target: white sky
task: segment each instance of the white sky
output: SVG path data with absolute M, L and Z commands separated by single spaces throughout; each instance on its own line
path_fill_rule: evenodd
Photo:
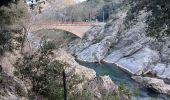
M 87 0 L 76 0 L 76 2 L 82 2 Z

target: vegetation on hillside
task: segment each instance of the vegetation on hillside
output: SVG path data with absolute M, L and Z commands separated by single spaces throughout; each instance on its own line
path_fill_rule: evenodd
M 70 17 L 69 18 L 69 20 L 76 21 L 94 21 L 96 20 L 98 15 L 99 15 L 100 11 L 104 5 L 105 4 L 104 0 L 89 0 L 86 2 L 84 2 L 71 7 L 65 9 L 66 11 L 66 16 Z
M 20 60 L 20 58 L 16 64 L 16 67 L 17 69 L 14 74 L 24 80 L 27 79 L 29 79 L 30 80 L 32 84 L 32 88 L 30 91 L 29 97 L 31 100 L 36 98 L 37 95 L 42 95 L 50 100 L 56 100 L 56 98 L 59 100 L 63 100 L 64 96 L 63 74 L 64 68 L 65 65 L 61 62 L 57 60 L 52 61 L 51 56 L 50 56 L 52 52 L 51 51 L 56 47 L 54 43 L 52 42 L 44 42 L 44 43 L 39 51 L 32 55 L 28 55 L 30 54 L 24 56 L 23 60 Z
M 121 4 L 117 3 L 119 1 L 109 0 L 88 0 L 85 2 L 83 2 L 79 4 L 75 5 L 71 7 L 69 7 L 65 9 L 66 13 L 66 16 L 69 17 L 68 20 L 77 21 L 96 21 L 96 20 L 100 21 L 100 22 L 109 20 L 109 16 L 112 14 L 113 14 L 114 9 L 118 8 L 120 5 Z
M 130 2 L 132 7 L 128 13 L 128 15 L 127 19 L 128 25 L 126 26 L 131 26 L 133 23 L 130 22 L 135 22 L 140 11 L 143 10 L 147 11 L 147 12 L 151 11 L 152 13 L 152 14 L 148 16 L 146 23 L 148 24 L 147 33 L 148 36 L 154 37 L 160 41 L 164 40 L 166 37 L 170 36 L 170 1 L 168 0 L 140 0 L 142 1 L 136 0 L 131 0 Z
M 21 20 L 21 17 L 22 19 L 25 15 L 27 11 L 24 3 L 22 0 L 3 0 L 0 5 L 1 5 L 0 8 L 0 25 L 2 29 L 2 26 L 7 25 L 15 24 L 17 22 Z
M 12 33 L 15 33 L 20 32 L 20 29 L 17 29 L 12 26 L 12 25 L 17 24 L 22 24 L 22 18 L 26 16 L 27 11 L 24 3 L 22 0 L 4 0 L 0 2 L 0 56 L 4 54 L 4 51 L 8 51 L 12 50 L 11 45 Z

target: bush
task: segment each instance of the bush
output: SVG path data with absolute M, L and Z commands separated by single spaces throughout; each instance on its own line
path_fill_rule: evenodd
M 0 74 L 0 83 L 4 82 L 3 81 L 3 78 Z
M 2 56 L 3 55 L 5 51 L 10 51 L 11 47 L 10 49 L 11 45 L 11 41 L 10 41 L 12 37 L 11 38 L 11 33 L 9 32 L 1 31 L 0 34 L 0 56 Z
M 91 92 L 87 90 L 83 90 L 81 94 L 79 91 L 75 94 L 71 96 L 70 95 L 70 100 L 94 100 L 94 96 Z
M 62 100 L 64 97 L 63 77 L 63 73 L 64 67 L 65 65 L 59 61 L 55 60 L 56 61 L 51 61 L 49 57 L 48 56 L 49 52 L 48 51 L 46 52 L 41 52 L 40 55 L 37 56 L 36 54 L 31 56 L 28 56 L 30 55 L 24 57 L 24 61 L 23 61 L 20 63 L 16 64 L 18 72 L 19 73 L 15 75 L 19 75 L 23 78 L 29 78 L 31 81 L 33 85 L 33 86 L 32 90 L 36 93 L 42 95 L 50 100 Z M 31 98 L 33 98 L 32 96 Z
M 127 89 L 123 83 L 121 83 L 118 88 L 118 89 L 120 93 L 125 95 L 129 97 L 129 99 L 132 95 L 132 94 L 129 89 Z
M 10 28 L 11 28 L 11 25 L 18 24 L 20 24 L 22 22 L 21 19 L 26 16 L 27 10 L 27 9 L 23 1 L 24 0 L 2 0 L 0 3 L 0 56 L 2 56 L 3 55 L 5 51 L 9 51 L 12 50 L 10 41 L 12 37 L 11 35 L 12 31 Z
M 42 51 L 46 51 L 56 49 L 56 45 L 54 41 L 45 41 L 47 40 L 43 41 L 44 42 L 40 44 L 42 44 L 41 49 Z

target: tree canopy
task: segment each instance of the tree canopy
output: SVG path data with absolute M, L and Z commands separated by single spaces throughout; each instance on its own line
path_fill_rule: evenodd
M 19 0 L 1 0 L 0 3 L 0 7 L 3 6 L 7 6 L 11 3 L 13 3 L 17 4 Z

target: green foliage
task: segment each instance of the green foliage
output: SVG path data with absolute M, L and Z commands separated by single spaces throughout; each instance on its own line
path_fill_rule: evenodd
M 19 0 L 2 0 L 0 3 L 0 7 L 3 6 L 7 6 L 11 3 L 13 3 L 17 4 Z
M 146 23 L 148 24 L 147 35 L 155 38 L 159 40 L 160 41 L 164 40 L 164 38 L 169 36 L 170 34 L 170 23 L 169 25 L 170 21 L 170 1 L 168 0 L 139 0 L 141 1 L 137 0 L 131 0 L 130 3 L 132 4 L 132 8 L 131 9 L 128 13 L 128 14 L 125 24 L 126 22 L 126 26 L 129 27 L 137 21 L 137 17 L 140 11 L 146 9 L 146 11 L 151 11 L 152 13 L 152 15 L 148 16 Z
M 127 89 L 123 83 L 121 83 L 118 88 L 118 89 L 120 93 L 125 95 L 129 97 L 129 99 L 132 95 L 132 94 L 129 89 Z
M 41 48 L 42 51 L 46 51 L 56 49 L 56 43 L 53 41 L 45 41 L 47 40 L 43 41 Z
M 121 100 L 118 94 L 109 94 L 111 95 L 104 96 L 102 100 Z
M 64 64 L 59 61 L 55 60 L 56 61 L 51 61 L 48 55 L 51 54 L 48 52 L 41 52 L 41 53 L 38 57 L 35 53 L 35 55 L 28 56 L 30 55 L 24 57 L 24 61 L 23 61 L 20 63 L 16 64 L 18 72 L 17 75 L 24 78 L 28 78 L 32 81 L 33 87 L 32 91 L 33 90 L 36 93 L 43 95 L 43 96 L 48 98 L 50 100 L 63 100 L 64 96 L 63 83 L 63 76 Z
M 102 0 L 89 0 L 86 2 L 84 2 L 68 8 L 65 10 L 67 11 L 66 15 L 70 17 L 69 18 L 71 18 L 72 21 L 93 21 L 91 20 L 96 21 L 94 20 L 98 17 L 97 16 L 104 5 L 104 1 Z M 71 19 L 67 19 L 69 20 Z
M 85 80 L 79 76 L 80 75 L 74 74 L 72 75 L 71 76 L 71 77 L 67 79 L 68 87 L 68 91 L 71 91 L 75 88 L 73 87 L 83 82 Z
M 13 25 L 17 23 L 21 22 L 21 17 L 22 19 L 25 15 L 26 16 L 27 11 L 25 5 L 22 0 L 4 0 L 0 2 L 0 56 L 2 56 L 3 55 L 5 51 L 10 51 L 12 50 L 11 41 L 10 41 L 12 38 L 12 30 L 10 28 L 12 27 L 9 25 Z
M 70 95 L 70 100 L 94 100 L 94 96 L 90 91 L 84 90 L 81 92 L 83 93 L 79 92 L 78 92 L 74 94 L 71 96 Z
M 48 95 L 47 95 L 49 100 L 57 100 L 55 99 L 59 100 L 63 100 L 64 98 L 64 89 L 62 87 L 64 86 L 56 84 L 56 82 L 51 82 L 48 87 Z
M 4 82 L 3 81 L 3 78 L 0 74 L 0 83 Z
M 10 42 L 11 38 L 11 33 L 6 31 L 1 31 L 0 34 L 0 56 L 2 56 L 3 55 L 5 51 L 10 51 L 11 47 L 11 40 Z
M 16 83 L 15 86 L 16 93 L 20 96 L 26 96 L 26 93 L 25 93 L 20 85 L 21 84 Z
M 25 6 L 25 5 L 22 0 L 7 0 L 7 2 L 2 2 L 2 4 L 0 4 L 5 6 L 0 6 L 0 26 L 9 25 L 13 24 L 17 22 L 26 15 L 27 10 Z
M 65 35 L 64 39 L 69 42 L 70 41 L 72 41 L 76 39 L 78 37 L 74 35 L 73 34 L 68 32 L 67 35 Z

